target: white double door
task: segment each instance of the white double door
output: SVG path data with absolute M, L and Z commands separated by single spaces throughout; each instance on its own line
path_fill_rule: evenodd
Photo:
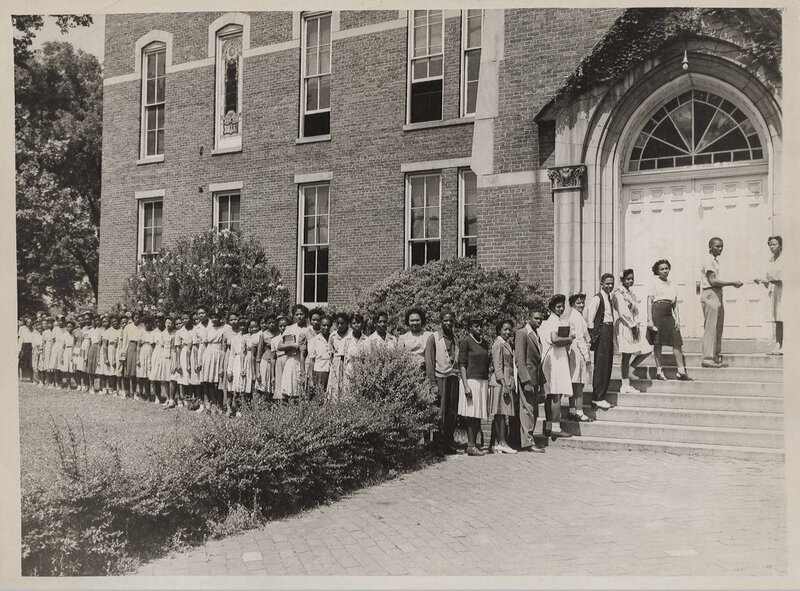
M 742 339 L 765 339 L 770 337 L 771 329 L 767 321 L 767 290 L 753 282 L 754 278 L 763 276 L 769 253 L 766 242 L 770 232 L 770 208 L 766 174 L 744 174 L 724 176 L 702 176 L 681 178 L 670 170 L 670 180 L 660 181 L 658 175 L 652 174 L 640 183 L 636 177 L 626 179 L 623 189 L 623 266 L 635 270 L 634 291 L 644 300 L 653 276 L 651 268 L 655 260 L 668 259 L 672 267 L 670 278 L 678 285 L 678 304 L 680 308 L 681 330 L 684 337 L 701 337 L 703 330 L 703 318 L 699 292 L 700 270 L 708 251 L 708 240 L 717 235 L 724 241 L 724 251 L 719 260 L 721 277 L 745 281 L 743 288 L 726 287 L 723 291 L 725 303 L 725 338 Z

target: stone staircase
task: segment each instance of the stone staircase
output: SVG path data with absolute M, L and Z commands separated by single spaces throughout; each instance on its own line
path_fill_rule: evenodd
M 684 344 L 687 370 L 694 382 L 675 381 L 675 360 L 669 349 L 665 347 L 665 374 L 670 381 L 655 381 L 655 370 L 652 356 L 631 374 L 631 385 L 642 392 L 637 394 L 620 394 L 620 355 L 615 355 L 615 364 L 607 400 L 616 406 L 606 411 L 590 407 L 591 393 L 585 395 L 585 413 L 597 420 L 591 423 L 562 422 L 562 428 L 575 436 L 569 439 L 561 439 L 555 444 L 590 449 L 654 450 L 675 453 L 714 455 L 741 458 L 761 458 L 784 459 L 783 357 L 764 355 L 770 344 L 758 341 L 726 340 L 723 344 L 723 362 L 728 366 L 717 369 L 701 368 L 700 340 L 687 340 Z

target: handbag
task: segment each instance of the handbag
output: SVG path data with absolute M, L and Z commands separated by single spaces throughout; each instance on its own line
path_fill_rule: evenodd
M 646 340 L 651 346 L 656 344 L 655 342 L 657 338 L 658 331 L 653 329 L 653 328 L 648 326 L 646 332 Z

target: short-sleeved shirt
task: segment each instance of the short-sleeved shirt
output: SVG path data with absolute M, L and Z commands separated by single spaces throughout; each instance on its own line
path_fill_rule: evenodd
M 308 342 L 308 358 L 313 360 L 313 371 L 320 372 L 329 372 L 331 364 L 331 351 L 327 341 L 322 334 L 318 334 Z
M 653 301 L 657 301 L 664 300 L 674 302 L 677 300 L 677 287 L 673 282 L 668 279 L 666 281 L 661 279 L 660 277 L 655 277 L 651 285 L 650 292 L 648 295 L 653 297 Z
M 719 264 L 717 258 L 709 253 L 705 258 L 701 270 L 700 285 L 702 289 L 707 289 L 712 287 L 708 280 L 707 273 L 712 270 L 715 274 L 715 278 L 719 278 Z

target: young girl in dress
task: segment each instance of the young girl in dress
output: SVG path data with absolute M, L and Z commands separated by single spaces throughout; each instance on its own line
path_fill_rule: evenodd
M 137 311 L 133 313 L 131 322 L 122 329 L 121 348 L 122 389 L 125 395 L 135 396 L 137 377 L 138 351 L 142 336 L 143 327 L 141 324 L 141 313 Z
M 62 376 L 62 380 L 65 382 L 64 387 L 68 390 L 72 388 L 73 367 L 73 358 L 75 346 L 75 338 L 73 334 L 76 325 L 74 321 L 70 319 L 66 323 L 64 335 L 64 347 L 61 361 L 59 367 Z
M 261 321 L 256 355 L 256 359 L 258 363 L 257 384 L 257 390 L 262 394 L 268 397 L 272 397 L 273 389 L 272 375 L 273 357 L 271 343 L 275 336 L 277 323 L 274 317 L 264 317 Z
M 176 331 L 176 321 L 175 317 L 170 315 L 164 318 L 164 330 L 159 334 L 161 363 L 159 363 L 157 379 L 160 384 L 161 395 L 166 398 L 161 404 L 167 408 L 173 408 L 176 406 L 175 399 L 175 391 L 174 384 L 170 384 L 173 373 L 176 366 L 176 354 L 174 346 L 174 342 Z
M 192 364 L 193 371 L 189 382 L 193 384 L 194 396 L 197 400 L 202 401 L 204 388 L 201 380 L 202 370 L 202 362 L 205 346 L 205 337 L 207 330 L 211 325 L 208 316 L 207 307 L 203 306 L 199 306 L 196 311 L 197 321 L 193 327 Z M 201 402 L 197 410 L 199 411 L 203 405 Z
M 189 396 L 188 392 L 190 376 L 192 372 L 190 357 L 191 357 L 193 327 L 190 314 L 186 312 L 181 315 L 174 340 L 175 355 L 177 362 L 172 378 L 173 383 L 172 388 L 178 387 L 177 405 L 182 408 L 186 406 Z
M 91 343 L 90 335 L 91 327 L 91 316 L 87 313 L 82 316 L 81 321 L 81 327 L 75 331 L 75 335 L 80 334 L 80 340 L 76 339 L 76 344 L 74 360 L 76 375 L 76 379 L 79 380 L 78 388 L 85 392 L 89 392 L 89 380 L 87 371 L 88 353 Z
M 190 402 L 195 403 L 202 398 L 200 376 L 198 367 L 197 346 L 197 332 L 196 328 L 200 321 L 199 311 L 195 310 L 192 314 L 192 327 L 189 334 L 190 338 L 189 363 L 191 367 L 191 371 L 189 377 L 189 384 L 188 389 Z
M 228 340 L 228 350 L 226 360 L 226 383 L 224 404 L 227 416 L 238 415 L 237 400 L 245 390 L 246 369 L 245 358 L 247 350 L 245 337 L 240 329 L 238 316 L 231 315 L 231 329 Z
M 144 327 L 142 333 L 138 355 L 136 373 L 138 383 L 137 386 L 137 392 L 133 399 L 137 400 L 143 399 L 148 400 L 151 394 L 150 389 L 149 374 L 153 349 L 153 320 L 151 316 L 146 316 L 143 321 Z
M 203 402 L 196 412 L 209 412 L 216 408 L 213 403 L 216 396 L 216 390 L 223 368 L 223 353 L 222 348 L 223 334 L 223 328 L 220 324 L 220 317 L 218 311 L 212 311 L 210 315 L 210 325 L 205 331 L 203 356 L 201 362 L 201 380 L 203 388 Z
M 154 328 L 152 333 L 153 347 L 150 358 L 151 358 L 148 376 L 153 403 L 160 404 L 162 397 L 166 399 L 167 393 L 161 391 L 160 374 L 161 367 L 163 363 L 161 337 L 162 332 L 165 330 L 164 325 L 165 320 L 163 315 L 159 315 L 156 319 Z
M 245 392 L 247 400 L 252 400 L 252 396 L 254 392 L 256 376 L 258 372 L 257 354 L 260 337 L 259 322 L 254 319 L 249 321 L 246 345 L 247 350 L 245 359 L 246 367 L 246 387 Z
M 119 319 L 116 315 L 109 318 L 109 328 L 104 331 L 103 342 L 103 355 L 104 371 L 106 378 L 106 383 L 105 394 L 117 394 L 118 355 L 119 343 L 121 333 L 119 329 Z
M 52 333 L 52 343 L 50 352 L 50 356 L 48 364 L 48 369 L 51 373 L 52 389 L 60 388 L 62 383 L 61 365 L 62 365 L 66 336 L 66 331 L 64 327 L 64 316 L 59 316 L 56 320 Z
M 273 399 L 278 400 L 282 399 L 281 391 L 282 385 L 282 379 L 284 368 L 286 361 L 286 353 L 278 349 L 278 345 L 280 344 L 287 326 L 288 326 L 288 319 L 282 315 L 277 318 L 277 328 L 278 334 L 271 340 L 270 345 L 273 360 L 272 364 L 273 368 L 272 378 L 273 388 Z
M 95 315 L 92 319 L 92 327 L 89 332 L 89 347 L 87 355 L 86 371 L 89 390 L 90 394 L 96 394 L 101 386 L 95 383 L 99 372 L 98 370 L 101 358 L 100 355 L 103 331 L 102 324 L 102 319 L 99 315 Z
M 52 349 L 53 339 L 53 319 L 47 318 L 43 325 L 44 329 L 42 333 L 42 352 L 39 367 L 42 378 L 42 382 L 45 389 L 52 389 L 52 374 L 49 368 L 50 354 Z

